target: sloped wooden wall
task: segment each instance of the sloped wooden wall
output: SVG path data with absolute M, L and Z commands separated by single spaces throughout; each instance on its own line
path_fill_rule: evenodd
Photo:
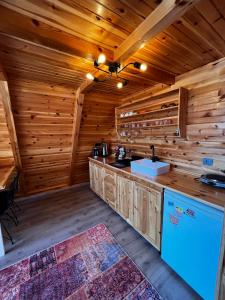
M 86 94 L 84 100 L 79 139 L 79 145 L 71 167 L 74 113 L 75 98 L 76 90 L 70 86 L 55 84 L 9 76 L 8 80 L 13 112 L 24 178 L 25 193 L 30 194 L 66 186 L 77 183 L 84 182 L 89 180 L 88 169 L 88 157 L 91 153 L 93 145 L 97 142 L 106 142 L 112 145 L 115 141 L 115 107 L 119 105 L 118 95 L 93 91 Z M 69 180 L 72 174 L 72 181 Z
M 189 88 L 189 96 L 187 118 L 187 139 L 177 138 L 161 138 L 151 137 L 143 139 L 139 138 L 128 139 L 124 138 L 120 138 L 121 143 L 127 148 L 132 148 L 138 155 L 147 156 L 151 154 L 149 146 L 153 143 L 156 147 L 156 154 L 162 159 L 171 163 L 181 169 L 197 174 L 205 172 L 217 171 L 225 170 L 225 80 L 225 58 L 218 61 L 207 65 L 177 77 L 175 86 Z M 213 158 L 214 162 L 213 166 L 203 166 L 202 161 L 203 157 Z M 127 98 L 125 104 L 142 98 L 141 93 L 137 98 L 133 97 Z M 146 92 L 142 95 L 146 98 Z
M 9 87 L 18 141 L 24 177 L 25 188 L 25 192 L 29 194 L 68 185 L 70 174 L 69 166 L 71 154 L 71 147 L 75 90 L 70 87 L 62 85 L 54 84 L 38 81 L 34 81 L 9 77 Z
M 115 107 L 120 104 L 120 96 L 112 94 L 107 91 L 105 93 L 93 91 L 91 91 L 85 95 L 82 116 L 79 139 L 79 144 L 77 152 L 76 160 L 73 164 L 73 172 L 72 176 L 73 180 L 73 183 L 78 183 L 90 180 L 89 179 L 88 168 L 88 158 L 91 154 L 92 148 L 95 143 L 100 142 L 107 142 L 112 147 L 115 143 L 116 139 L 115 128 Z
M 7 125 L 5 115 L 5 111 L 4 109 L 2 100 L 0 94 L 0 166 L 9 165 L 13 164 L 14 161 L 12 147 L 11 147 L 9 131 Z

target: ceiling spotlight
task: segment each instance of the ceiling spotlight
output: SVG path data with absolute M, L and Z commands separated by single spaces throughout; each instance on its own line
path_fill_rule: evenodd
M 136 68 L 142 71 L 146 71 L 147 69 L 147 64 L 145 63 L 134 62 L 133 64 L 135 68 Z
M 123 88 L 123 83 L 122 82 L 118 82 L 117 85 L 118 90 L 119 89 Z
M 144 72 L 145 71 L 147 70 L 147 64 L 146 63 L 142 63 L 140 66 L 140 70 Z
M 140 46 L 140 50 L 141 49 L 145 47 L 145 42 L 142 42 Z
M 104 64 L 106 60 L 106 58 L 105 54 L 101 53 L 98 57 L 97 62 L 99 64 Z
M 86 78 L 93 81 L 94 80 L 94 76 L 90 73 L 87 73 L 86 76 Z

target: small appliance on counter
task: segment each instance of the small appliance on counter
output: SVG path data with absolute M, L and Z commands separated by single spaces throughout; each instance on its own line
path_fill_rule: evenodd
M 124 159 L 126 155 L 126 151 L 124 147 L 122 146 L 116 146 L 115 151 L 115 156 L 116 160 L 120 160 Z
M 97 147 L 93 147 L 92 152 L 92 157 L 96 159 L 99 155 L 99 149 Z
M 219 188 L 224 188 L 225 190 L 225 176 L 217 174 L 209 173 L 208 174 L 202 175 L 201 176 L 198 180 L 203 183 L 211 186 Z
M 108 148 L 107 143 L 96 143 L 94 147 L 93 146 L 92 155 L 94 158 L 101 157 L 107 157 L 108 155 Z
M 106 143 L 102 143 L 102 157 L 107 157 L 108 155 L 108 147 Z

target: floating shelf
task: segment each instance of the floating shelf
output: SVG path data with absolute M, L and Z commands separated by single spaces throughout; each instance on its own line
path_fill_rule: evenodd
M 166 108 L 154 110 L 140 113 L 138 113 L 135 115 L 122 117 L 118 117 L 118 121 L 120 118 L 120 120 L 129 119 L 133 117 L 142 116 L 152 114 L 154 114 L 158 112 L 162 112 L 167 111 L 176 110 L 178 109 L 178 105 L 174 106 L 173 106 Z
M 116 108 L 116 128 L 119 138 L 146 137 L 156 136 L 159 137 L 180 137 L 184 138 L 186 135 L 186 116 L 187 112 L 188 90 L 183 88 L 179 88 L 159 95 L 140 100 L 140 101 L 133 104 L 123 105 Z M 126 116 L 121 117 L 122 114 Z

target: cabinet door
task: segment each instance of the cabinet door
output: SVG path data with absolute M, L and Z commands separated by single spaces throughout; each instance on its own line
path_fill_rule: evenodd
M 96 164 L 94 169 L 95 185 L 95 190 L 96 194 L 98 194 L 103 200 L 104 198 L 104 168 L 101 167 L 97 165 Z
M 155 190 L 146 187 L 136 183 L 134 185 L 134 196 L 133 219 L 133 224 L 136 229 L 147 239 L 158 249 L 160 249 L 161 235 L 161 205 L 162 197 L 161 193 Z
M 89 164 L 90 178 L 90 186 L 92 190 L 102 198 L 103 198 L 104 192 L 103 181 L 104 183 L 104 169 L 101 167 L 93 163 L 91 163 Z
M 117 176 L 117 198 L 116 209 L 128 222 L 132 224 L 133 220 L 133 181 L 130 180 L 120 176 Z
M 90 183 L 90 187 L 95 193 L 95 183 L 94 178 L 95 180 L 94 173 L 94 169 L 95 165 L 93 163 L 89 162 L 89 175 Z
M 110 206 L 114 209 L 115 209 L 116 205 L 116 176 L 115 172 L 105 169 L 104 180 L 104 200 L 107 201 Z
M 220 289 L 219 300 L 224 300 L 225 298 L 225 258 L 224 256 L 224 261 L 223 266 L 221 278 Z

